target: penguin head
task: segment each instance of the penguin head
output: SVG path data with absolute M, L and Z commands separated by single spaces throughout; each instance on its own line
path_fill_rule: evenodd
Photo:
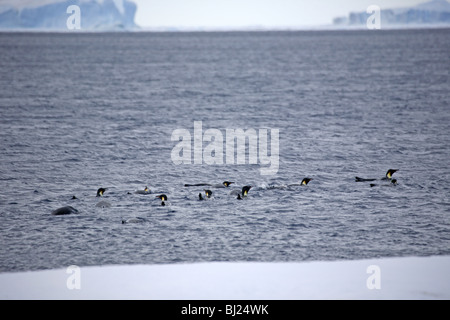
M 312 180 L 314 179 L 311 178 L 304 178 L 301 183 L 302 185 L 306 185 Z
M 212 194 L 212 191 L 210 190 L 204 190 L 207 198 L 210 198 Z
M 249 191 L 252 187 L 253 186 L 244 186 L 242 189 L 242 194 L 243 196 L 247 196 Z
M 102 196 L 103 196 L 104 192 L 108 189 L 104 188 L 99 188 L 97 191 L 97 197 Z
M 167 201 L 167 196 L 164 194 L 160 195 L 155 197 L 158 198 L 162 200 L 163 202 L 166 201 Z
M 389 169 L 386 174 L 386 177 L 389 179 L 391 179 L 393 174 L 399 170 L 397 169 Z
M 149 192 L 149 189 L 147 185 L 144 189 L 145 192 Z
M 226 187 L 230 187 L 228 186 L 232 184 L 235 182 L 225 181 L 224 180 L 223 185 Z

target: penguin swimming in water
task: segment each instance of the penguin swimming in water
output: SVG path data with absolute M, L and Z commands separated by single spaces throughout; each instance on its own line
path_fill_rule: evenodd
M 165 206 L 166 205 L 165 200 L 166 202 L 168 198 L 167 197 L 165 194 L 161 194 L 161 195 L 155 197 L 158 198 L 161 200 L 161 206 Z
M 168 198 L 167 197 L 165 194 L 161 194 L 161 195 L 155 197 L 158 198 L 163 201 L 167 201 Z
M 247 196 L 249 191 L 252 187 L 253 186 L 244 186 L 242 189 L 242 196 L 245 197 Z
M 234 190 L 229 194 L 235 195 L 237 196 L 236 200 L 243 200 L 244 197 L 247 197 L 249 190 L 253 187 L 251 186 L 245 186 L 241 189 L 243 190 L 240 192 L 236 190 Z M 242 197 L 241 195 L 242 193 Z
M 396 172 L 400 170 L 397 169 L 389 169 L 386 173 L 385 177 L 381 178 L 382 179 L 370 178 L 365 178 L 355 177 L 355 182 L 366 182 L 380 180 L 390 180 L 392 179 L 392 175 Z
M 204 190 L 207 198 L 211 198 L 212 194 L 212 191 L 210 190 Z
M 287 187 L 290 187 L 306 185 L 305 186 L 314 178 L 310 178 L 306 177 L 304 178 L 303 178 L 300 184 L 291 184 L 287 185 Z M 270 186 L 270 189 L 281 189 L 286 188 L 286 186 L 275 186 Z
M 57 209 L 51 212 L 52 215 L 65 215 L 74 214 L 78 214 L 78 210 L 70 206 L 66 206 Z
M 150 194 L 151 192 L 151 191 L 148 187 L 147 185 L 144 189 L 145 190 L 139 190 L 135 191 L 135 194 Z
M 210 198 L 212 195 L 212 191 L 210 190 L 205 189 L 204 191 L 205 191 L 206 198 Z M 203 198 L 202 193 L 199 193 L 198 198 L 199 196 L 199 201 L 205 200 L 207 199 Z
M 225 187 L 229 187 L 231 184 L 234 184 L 234 182 L 226 181 L 224 181 L 223 184 Z
M 103 196 L 104 192 L 108 189 L 104 188 L 100 188 L 97 190 L 97 194 L 96 196 L 98 197 Z
M 391 178 L 392 180 L 392 175 L 399 170 L 397 169 L 389 169 L 386 174 L 386 178 L 390 180 Z
M 183 186 L 188 187 L 204 186 L 208 186 L 216 188 L 226 188 L 230 186 L 230 185 L 234 183 L 235 182 L 225 181 L 221 184 L 210 184 L 206 183 L 192 184 L 186 184 Z
M 240 189 L 235 188 L 228 193 L 231 195 L 236 196 L 240 196 L 244 197 L 247 196 L 249 191 L 252 187 L 253 186 L 248 186 L 245 186 Z
M 214 188 L 227 188 L 232 184 L 235 182 L 225 181 L 221 184 L 216 184 L 210 185 Z

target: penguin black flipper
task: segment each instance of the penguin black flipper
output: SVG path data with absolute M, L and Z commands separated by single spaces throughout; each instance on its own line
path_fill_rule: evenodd
M 378 179 L 369 179 L 357 177 L 355 177 L 355 182 L 366 182 L 371 181 L 375 181 Z

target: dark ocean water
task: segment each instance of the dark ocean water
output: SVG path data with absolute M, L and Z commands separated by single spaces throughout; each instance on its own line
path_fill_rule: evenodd
M 372 257 L 450 255 L 450 29 L 439 30 L 379 31 L 206 33 L 0 34 L 0 271 L 18 271 L 89 265 L 218 261 L 290 261 L 356 259 Z M 174 164 L 170 153 L 177 143 L 171 140 L 172 131 L 185 128 L 193 135 L 194 121 L 202 121 L 203 131 L 216 128 L 225 135 L 226 129 L 279 129 L 279 171 L 273 176 L 261 176 L 259 164 Z M 220 183 L 225 180 L 234 181 L 236 186 L 253 185 L 249 196 L 240 202 L 230 195 L 230 188 L 213 189 L 213 199 L 196 201 L 205 187 L 184 187 L 185 183 Z M 355 176 L 382 178 L 389 168 L 400 169 L 394 175 L 399 185 L 370 187 L 370 182 L 356 183 Z M 53 209 L 69 205 L 79 210 L 79 215 L 52 216 Z M 168 194 L 168 205 L 162 208 L 155 194 Z M 307 186 L 284 187 L 299 182 L 305 177 L 314 178 Z M 121 224 L 123 219 L 144 218 L 142 223 Z M 109 188 L 102 199 L 95 197 L 98 187 Z M 146 186 L 153 190 L 151 195 L 133 194 Z M 112 204 L 109 208 L 95 207 L 102 200 Z

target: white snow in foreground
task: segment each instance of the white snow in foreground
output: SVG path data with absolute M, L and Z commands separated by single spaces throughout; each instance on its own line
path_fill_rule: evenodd
M 349 261 L 284 263 L 225 262 L 161 265 L 130 265 L 87 267 L 15 273 L 0 273 L 0 299 L 153 299 L 170 300 L 174 299 L 213 300 L 251 300 L 336 299 L 450 299 L 450 256 L 435 256 L 433 257 L 417 257 L 389 258 Z

